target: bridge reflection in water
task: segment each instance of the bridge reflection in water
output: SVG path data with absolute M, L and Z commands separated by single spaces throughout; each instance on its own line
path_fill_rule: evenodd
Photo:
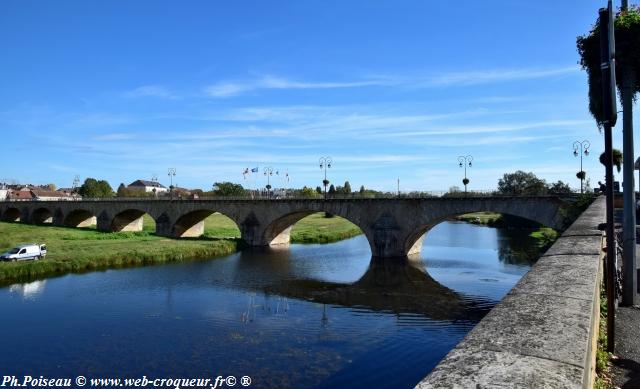
M 430 319 L 441 321 L 463 321 L 477 322 L 488 312 L 495 302 L 474 296 L 471 298 L 452 290 L 441 284 L 429 275 L 424 264 L 417 255 L 405 260 L 377 258 L 373 257 L 365 273 L 355 282 L 335 282 L 312 278 L 305 278 L 292 273 L 287 259 L 289 250 L 273 248 L 248 250 L 242 253 L 237 264 L 233 282 L 235 286 L 266 294 L 298 299 L 324 304 L 356 308 L 388 313 L 422 315 Z M 269 279 L 262 278 L 262 282 L 256 284 L 255 272 L 276 277 Z M 275 258 L 264 259 L 264 255 Z

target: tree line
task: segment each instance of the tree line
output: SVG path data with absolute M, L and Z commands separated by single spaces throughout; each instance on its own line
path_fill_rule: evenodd
M 543 179 L 538 178 L 534 173 L 520 170 L 511 173 L 506 173 L 498 181 L 497 189 L 492 193 L 486 194 L 509 195 L 548 195 L 567 194 L 573 192 L 568 183 L 560 181 L 548 183 Z M 78 193 L 83 197 L 91 198 L 130 197 L 142 198 L 149 197 L 156 197 L 155 193 L 126 187 L 122 182 L 115 192 L 106 180 L 99 180 L 88 177 L 78 189 Z M 393 196 L 408 197 L 425 197 L 434 196 L 431 192 L 416 191 L 403 193 L 379 191 L 360 186 L 359 190 L 354 192 L 349 181 L 345 181 L 344 185 L 335 186 L 331 184 L 327 190 L 327 197 L 344 197 L 348 196 L 364 198 L 387 197 Z M 256 192 L 246 188 L 239 184 L 226 181 L 214 183 L 211 191 L 204 191 L 199 189 L 191 190 L 191 194 L 195 194 L 200 197 L 249 197 Z M 292 188 L 287 190 L 287 196 L 309 198 L 324 198 L 324 189 L 320 186 L 313 188 L 305 186 L 299 189 Z M 451 187 L 444 196 L 460 195 L 462 191 L 457 187 Z M 468 196 L 478 195 L 477 193 L 469 192 Z

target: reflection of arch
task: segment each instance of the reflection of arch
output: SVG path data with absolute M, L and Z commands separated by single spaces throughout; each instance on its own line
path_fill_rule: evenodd
M 49 209 L 45 208 L 38 208 L 32 212 L 31 217 L 32 223 L 37 224 L 49 224 L 53 223 L 53 214 Z
M 111 220 L 110 225 L 110 230 L 115 232 L 122 231 L 142 231 L 143 227 L 143 216 L 146 212 L 141 210 L 133 209 L 128 209 L 119 213 Z
M 470 301 L 458 293 L 440 284 L 425 271 L 422 263 L 409 260 L 400 261 L 394 260 L 372 259 L 369 268 L 359 280 L 351 284 L 345 284 L 314 280 L 280 280 L 263 288 L 267 292 L 289 297 L 311 300 L 320 303 L 365 308 L 377 311 L 422 314 L 436 320 L 453 320 L 460 319 L 476 321 L 486 314 L 489 308 Z
M 88 227 L 96 224 L 97 220 L 95 215 L 92 212 L 82 209 L 72 211 L 66 215 L 63 222 L 64 226 L 71 227 Z
M 171 232 L 171 236 L 176 237 L 198 237 L 204 234 L 204 220 L 216 212 L 213 210 L 202 209 L 202 210 L 191 211 L 179 217 L 173 225 Z M 231 218 L 221 213 L 217 212 L 221 215 L 230 220 L 238 227 L 236 222 Z
M 299 210 L 284 215 L 272 221 L 264 230 L 262 240 L 266 244 L 271 245 L 288 244 L 290 241 L 290 235 L 293 225 L 306 217 L 319 212 L 318 210 Z M 359 228 L 364 234 L 364 230 L 357 222 L 346 216 L 345 216 L 338 212 L 330 212 L 335 215 L 344 219 L 350 222 Z M 367 238 L 371 244 L 371 241 L 367 235 Z
M 13 208 L 7 208 L 3 214 L 2 215 L 2 220 L 5 221 L 13 222 L 17 222 L 21 221 L 21 213 L 19 209 L 11 207 Z
M 407 236 L 403 244 L 404 248 L 409 255 L 419 253 L 421 248 L 423 238 L 427 232 L 440 223 L 453 217 L 469 213 L 480 212 L 486 212 L 486 209 L 478 209 L 480 210 L 458 211 L 454 211 L 450 213 L 444 213 L 430 219 L 428 223 L 419 225 L 418 227 L 413 229 Z M 520 212 L 502 212 L 499 210 L 490 210 L 487 212 L 501 213 L 499 214 L 513 216 L 535 222 L 540 224 L 557 230 L 563 227 L 542 217 L 538 217 L 538 214 L 534 213 Z

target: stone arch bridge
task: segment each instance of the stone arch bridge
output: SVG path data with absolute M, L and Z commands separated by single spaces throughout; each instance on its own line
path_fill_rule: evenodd
M 4 221 L 44 224 L 72 227 L 84 227 L 95 224 L 100 231 L 138 231 L 142 229 L 142 217 L 146 212 L 156 221 L 156 235 L 176 238 L 201 236 L 204 230 L 204 219 L 216 211 L 232 219 L 239 227 L 242 239 L 250 246 L 288 244 L 292 224 L 315 212 L 328 212 L 347 219 L 359 227 L 368 239 L 373 257 L 382 258 L 405 257 L 419 252 L 424 234 L 435 225 L 450 217 L 467 213 L 484 211 L 512 215 L 528 219 L 558 230 L 564 229 L 566 221 L 562 209 L 569 204 L 558 197 L 479 197 L 475 198 L 416 198 L 354 199 L 297 199 L 259 200 L 241 199 L 157 200 L 153 199 L 58 201 L 0 201 L 0 219 Z

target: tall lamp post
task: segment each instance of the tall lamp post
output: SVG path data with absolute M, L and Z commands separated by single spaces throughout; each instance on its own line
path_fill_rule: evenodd
M 581 195 L 584 190 L 583 182 L 586 176 L 585 172 L 583 170 L 583 155 L 588 157 L 589 153 L 590 142 L 587 140 L 581 142 L 576 140 L 573 144 L 573 153 L 575 157 L 580 156 L 580 170 L 577 175 L 581 182 Z
M 270 181 L 270 176 L 272 176 L 274 172 L 274 171 L 273 167 L 265 167 L 263 171 L 264 171 L 264 175 L 267 176 L 268 182 L 266 186 L 266 188 L 268 192 L 268 196 L 270 199 L 271 195 L 271 191 L 270 193 L 271 188 Z
M 319 166 L 321 170 L 324 169 L 324 178 L 323 182 L 324 190 L 324 198 L 326 201 L 327 195 L 327 187 L 329 183 L 327 179 L 327 169 L 332 167 L 331 166 L 332 161 L 331 157 L 323 157 L 319 158 Z
M 464 185 L 465 189 L 465 196 L 467 192 L 467 186 L 469 182 L 469 180 L 467 177 L 467 164 L 469 168 L 473 166 L 472 165 L 473 158 L 470 154 L 466 156 L 459 156 L 458 159 L 459 163 L 459 167 L 464 167 L 464 177 L 462 181 Z
M 169 186 L 170 192 L 170 198 L 173 199 L 173 188 L 174 190 L 173 183 L 173 177 L 176 176 L 176 169 L 174 168 L 169 168 L 168 171 L 168 175 L 170 178 L 170 188 Z

